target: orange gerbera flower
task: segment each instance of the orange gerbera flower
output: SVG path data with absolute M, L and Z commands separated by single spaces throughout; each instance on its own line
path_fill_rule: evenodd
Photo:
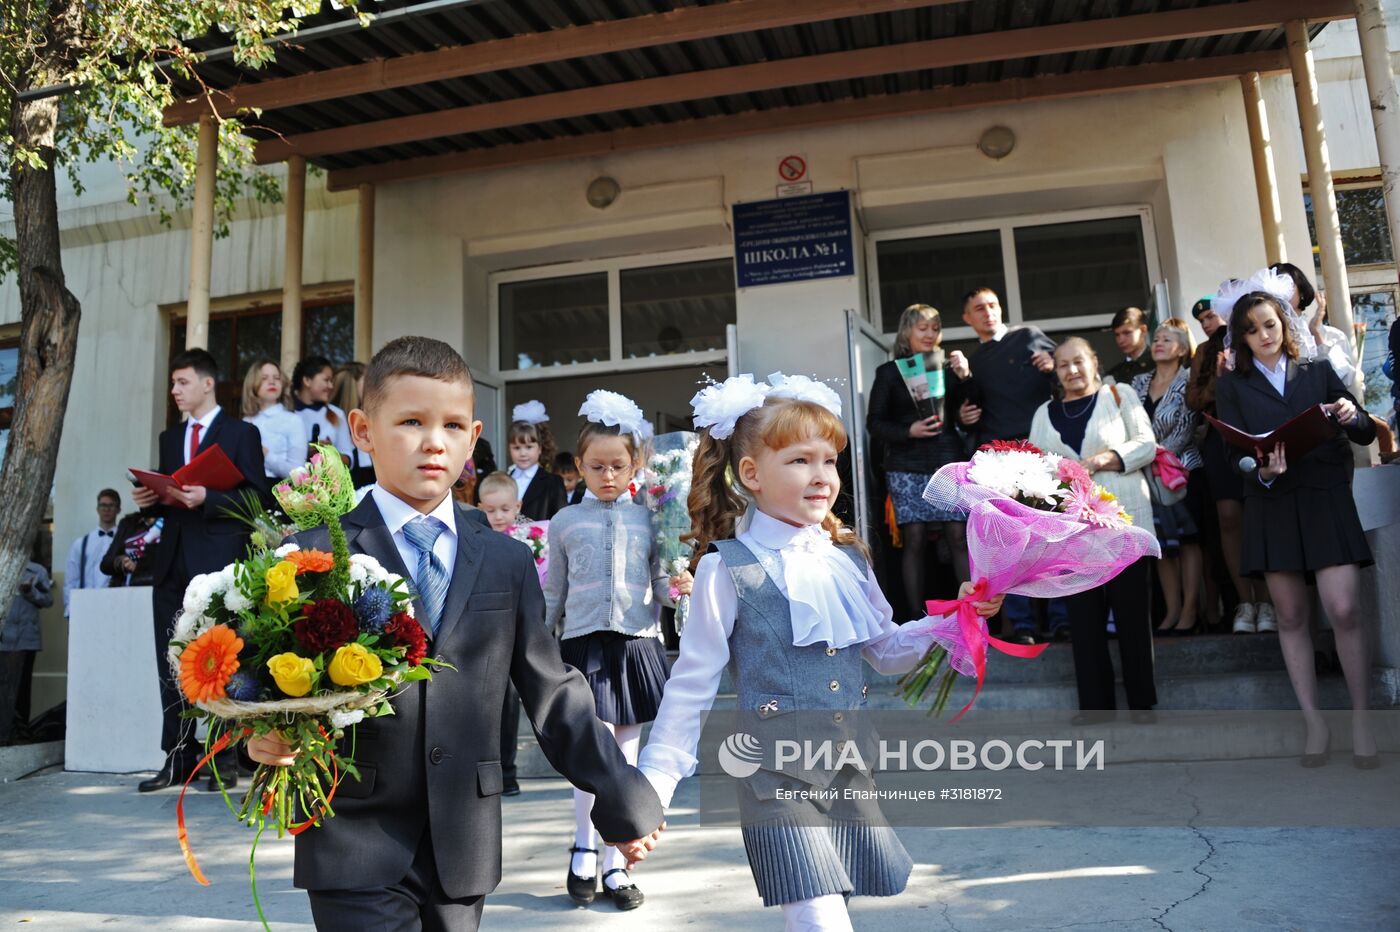
M 334 565 L 334 558 L 332 554 L 316 550 L 299 550 L 290 552 L 284 557 L 287 561 L 293 563 L 296 567 L 296 574 L 301 575 L 307 572 L 317 573 L 330 571 Z
M 227 625 L 215 625 L 191 642 L 180 656 L 180 679 L 182 691 L 192 703 L 224 698 L 226 685 L 229 679 L 239 668 L 238 655 L 244 643 Z

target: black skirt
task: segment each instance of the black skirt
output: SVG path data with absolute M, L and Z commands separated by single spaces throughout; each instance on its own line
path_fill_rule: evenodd
M 1349 481 L 1327 489 L 1304 488 L 1275 495 L 1245 497 L 1241 575 L 1258 579 L 1268 572 L 1311 572 L 1331 566 L 1351 564 L 1368 567 L 1374 562 L 1357 513 L 1351 485 Z
M 1209 498 L 1216 501 L 1223 500 L 1239 501 L 1243 499 L 1243 479 L 1231 464 L 1226 444 L 1218 432 L 1208 427 L 1201 449 Z
M 611 631 L 596 631 L 560 642 L 562 660 L 582 672 L 594 695 L 597 714 L 602 721 L 617 725 L 632 725 L 653 721 L 659 708 L 669 671 L 664 645 L 657 637 L 634 637 Z

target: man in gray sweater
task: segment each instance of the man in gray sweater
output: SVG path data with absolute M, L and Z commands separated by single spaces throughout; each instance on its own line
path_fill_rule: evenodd
M 1050 399 L 1055 381 L 1053 353 L 1056 344 L 1039 327 L 1024 325 L 1008 329 L 1002 322 L 1002 309 L 996 292 L 983 286 L 968 293 L 964 300 L 963 321 L 975 331 L 981 344 L 953 369 L 958 379 L 950 393 L 949 404 L 957 409 L 959 422 L 977 446 L 995 440 L 1026 439 L 1035 411 Z M 1004 617 L 1010 621 L 1015 642 L 1034 644 L 1036 624 L 1029 597 L 1008 595 L 1003 606 Z M 1057 641 L 1068 637 L 1068 619 L 1063 601 L 1048 602 L 1048 627 Z
M 49 574 L 43 566 L 31 560 L 22 572 L 18 588 L 7 613 L 3 632 L 0 636 L 0 745 L 8 744 L 13 736 L 17 707 L 26 664 L 42 648 L 39 609 L 53 605 L 52 584 Z

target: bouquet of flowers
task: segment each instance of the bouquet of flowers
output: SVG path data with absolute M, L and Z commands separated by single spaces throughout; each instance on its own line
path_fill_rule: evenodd
M 548 575 L 549 553 L 547 534 L 549 521 L 539 521 L 537 522 L 520 522 L 511 527 L 508 533 L 512 538 L 526 544 L 531 550 L 541 586 L 545 584 Z
M 213 757 L 238 740 L 278 730 L 300 751 L 292 767 L 259 766 L 235 814 L 257 830 L 252 851 L 270 821 L 279 833 L 297 834 L 335 815 L 331 804 L 338 784 L 348 776 L 359 779 L 354 760 L 336 746 L 347 730 L 367 716 L 391 715 L 390 695 L 410 682 L 432 678 L 424 633 L 416 619 L 407 582 L 364 554 L 351 555 L 338 518 L 354 505 L 352 480 L 338 453 L 324 446 L 273 491 L 284 511 L 304 530 L 327 524 L 333 553 L 300 549 L 294 542 L 258 552 L 217 572 L 194 577 L 187 588 L 168 654 L 171 669 L 191 707 L 188 715 L 208 722 L 207 752 L 186 783 L 208 762 L 221 786 Z M 183 790 L 177 808 L 180 844 L 190 871 L 201 884 L 208 884 L 190 849 L 183 820 Z M 266 922 L 258 900 L 250 853 L 250 877 L 259 918 Z
M 933 645 L 921 665 L 901 679 L 901 694 L 912 705 L 920 704 L 937 679 L 930 715 L 943 710 L 958 675 L 976 677 L 974 696 L 952 720 L 956 721 L 972 707 L 983 684 L 988 645 L 1013 657 L 1036 658 L 1046 647 L 1006 643 L 988 634 L 985 620 L 978 617 L 972 605 L 1001 593 L 1043 598 L 1064 597 L 1102 585 L 1144 555 L 1161 555 L 1154 533 L 1134 526 L 1113 495 L 1093 482 L 1091 474 L 1075 461 L 1044 453 L 1028 442 L 996 442 L 979 449 L 970 462 L 945 465 L 931 480 L 923 496 L 937 507 L 965 512 L 971 576 L 977 581 L 975 593 L 960 600 L 927 602 Z
M 663 570 L 670 576 L 676 576 L 688 568 L 692 553 L 692 546 L 680 538 L 692 529 L 688 501 L 691 484 L 693 459 L 698 445 L 698 435 L 692 432 L 674 432 L 658 436 L 655 440 L 657 452 L 647 462 L 654 481 L 648 489 L 648 500 L 652 513 L 652 524 L 657 553 Z M 676 602 L 676 626 L 678 633 L 683 627 L 689 599 L 674 591 L 670 594 Z

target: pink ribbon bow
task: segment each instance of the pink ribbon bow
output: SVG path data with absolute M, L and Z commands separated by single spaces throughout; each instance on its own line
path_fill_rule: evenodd
M 929 617 L 945 617 L 955 613 L 965 650 L 975 669 L 976 683 L 974 693 L 969 702 L 949 721 L 954 724 L 973 706 L 984 684 L 988 644 L 1006 655 L 1027 659 L 1038 657 L 1049 645 L 1023 645 L 1004 641 L 990 635 L 975 607 L 976 603 L 987 601 L 989 596 L 989 581 L 984 577 L 978 579 L 971 594 L 956 600 L 932 600 L 925 603 Z

